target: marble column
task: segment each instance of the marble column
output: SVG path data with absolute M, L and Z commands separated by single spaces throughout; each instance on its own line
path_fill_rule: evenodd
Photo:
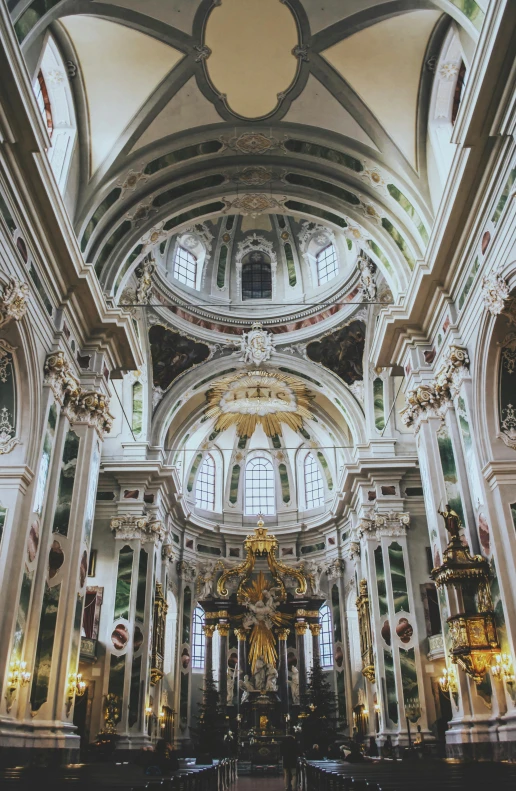
M 228 623 L 219 623 L 218 628 L 220 635 L 220 650 L 219 673 L 219 688 L 220 702 L 221 706 L 225 708 L 227 704 L 227 681 L 228 659 L 228 637 L 230 627 Z
M 286 629 L 280 629 L 278 632 L 278 638 L 279 644 L 278 648 L 279 658 L 279 662 L 278 679 L 279 685 L 278 689 L 281 702 L 281 709 L 283 714 L 287 714 L 289 706 L 288 687 L 288 675 L 287 652 L 287 640 L 290 630 Z
M 203 629 L 205 636 L 205 657 L 204 676 L 205 690 L 208 677 L 213 680 L 213 635 L 217 625 L 204 624 Z
M 320 665 L 320 651 L 319 638 L 321 627 L 320 623 L 310 623 L 309 628 L 312 635 L 312 649 L 313 661 L 314 665 L 319 662 Z
M 300 703 L 303 704 L 307 689 L 306 657 L 305 650 L 305 636 L 308 626 L 308 624 L 304 621 L 299 621 L 295 623 L 297 653 L 299 676 L 299 683 Z
M 240 628 L 235 630 L 235 634 L 238 640 L 238 691 L 240 691 L 240 687 L 247 669 L 247 633 L 245 629 Z

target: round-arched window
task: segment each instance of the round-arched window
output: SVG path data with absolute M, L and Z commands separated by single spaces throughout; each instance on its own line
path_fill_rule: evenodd
M 196 506 L 206 510 L 210 510 L 214 508 L 215 504 L 215 464 L 212 456 L 208 454 L 203 461 L 197 478 L 196 487 Z
M 272 272 L 270 260 L 266 254 L 260 251 L 253 251 L 246 256 L 243 260 L 242 267 L 242 300 L 259 299 L 272 299 Z
M 248 515 L 273 515 L 275 512 L 275 498 L 274 469 L 271 461 L 263 457 L 255 457 L 248 462 L 246 466 L 245 477 L 245 513 Z

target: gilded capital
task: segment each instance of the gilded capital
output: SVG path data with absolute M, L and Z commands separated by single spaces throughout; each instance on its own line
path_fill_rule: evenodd
M 226 623 L 219 623 L 217 628 L 222 638 L 223 637 L 228 637 L 230 629 L 230 625 Z
M 319 624 L 309 624 L 309 628 L 311 633 L 313 637 L 315 637 L 319 636 L 321 629 L 321 625 Z
M 216 625 L 212 624 L 204 624 L 203 627 L 202 627 L 206 637 L 211 639 L 213 636 L 216 629 Z
M 278 635 L 278 639 L 284 641 L 286 641 L 290 633 L 290 629 L 279 629 L 277 633 Z
M 239 641 L 246 641 L 248 635 L 246 630 L 242 628 L 234 629 L 234 633 Z
M 303 635 L 307 632 L 308 624 L 304 621 L 299 621 L 295 623 L 295 627 L 296 635 Z

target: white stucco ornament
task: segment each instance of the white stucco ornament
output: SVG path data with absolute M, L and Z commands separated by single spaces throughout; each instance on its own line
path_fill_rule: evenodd
M 243 333 L 240 345 L 240 350 L 242 354 L 240 361 L 250 364 L 258 366 L 269 360 L 274 347 L 273 340 L 273 334 L 264 330 L 262 323 L 254 323 L 248 333 Z

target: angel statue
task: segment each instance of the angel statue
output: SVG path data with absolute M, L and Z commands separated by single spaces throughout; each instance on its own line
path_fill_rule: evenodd
M 254 668 L 254 673 L 253 678 L 255 689 L 262 691 L 266 688 L 267 671 L 267 667 L 262 656 L 259 656 L 256 660 Z
M 227 675 L 227 705 L 231 706 L 233 703 L 234 691 L 234 687 L 236 675 L 236 669 L 228 666 Z
M 215 579 L 215 572 L 219 562 L 212 560 L 207 560 L 199 566 L 197 585 L 199 599 L 201 600 L 213 597 L 213 590 Z
M 305 566 L 305 571 L 310 583 L 313 596 L 322 596 L 324 595 L 320 587 L 320 581 L 323 570 L 323 567 L 316 561 L 310 561 Z
M 276 666 L 277 662 L 276 640 L 272 628 L 284 626 L 290 621 L 290 617 L 278 612 L 277 588 L 271 587 L 261 571 L 257 577 L 241 592 L 243 603 L 247 610 L 243 618 L 242 624 L 245 629 L 251 629 L 249 659 L 255 682 L 256 688 L 265 689 L 265 665 Z M 263 669 L 263 677 L 258 675 L 258 684 L 256 674 Z

